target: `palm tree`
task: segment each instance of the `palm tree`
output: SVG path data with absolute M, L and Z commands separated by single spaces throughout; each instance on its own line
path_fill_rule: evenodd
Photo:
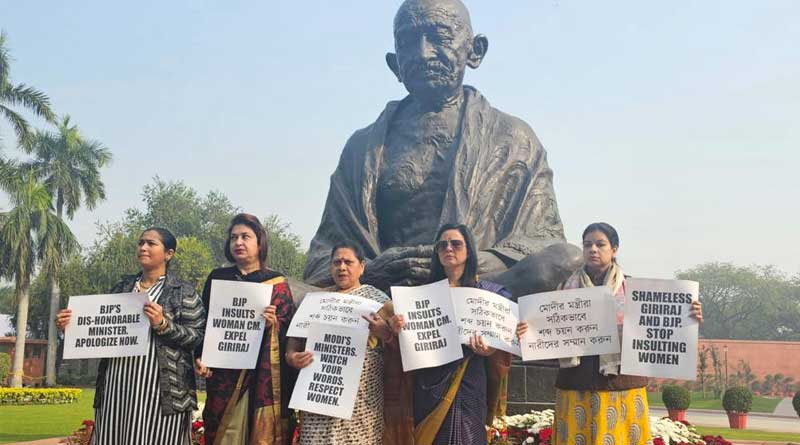
M 76 125 L 70 125 L 70 116 L 65 116 L 59 124 L 56 133 L 36 131 L 25 151 L 35 155 L 35 159 L 27 164 L 46 187 L 49 192 L 55 199 L 55 207 L 58 219 L 63 221 L 64 211 L 69 219 L 73 218 L 77 209 L 83 204 L 89 209 L 94 209 L 98 202 L 105 199 L 105 189 L 100 177 L 99 169 L 110 163 L 112 156 L 109 150 L 98 142 L 84 139 Z M 54 319 L 60 307 L 59 276 L 61 265 L 71 253 L 55 245 L 51 255 L 46 256 L 42 271 L 47 274 L 51 287 L 50 310 L 46 367 L 46 384 L 53 387 L 56 383 L 57 332 Z
M 4 116 L 10 123 L 16 134 L 19 143 L 22 147 L 29 142 L 31 135 L 28 122 L 16 111 L 12 107 L 20 106 L 32 112 L 37 116 L 42 117 L 53 124 L 56 119 L 55 113 L 51 110 L 49 99 L 45 94 L 34 88 L 23 84 L 12 85 L 9 77 L 11 56 L 5 45 L 6 33 L 0 30 L 0 115 Z
M 17 318 L 15 352 L 13 361 L 11 387 L 20 387 L 22 383 L 25 343 L 27 327 L 30 282 L 37 260 L 46 260 L 46 255 L 50 255 L 56 244 L 74 249 L 77 242 L 67 226 L 51 212 L 51 197 L 44 185 L 37 181 L 31 170 L 19 169 L 16 175 L 4 175 L 1 185 L 8 194 L 13 208 L 2 216 L 0 230 L 0 264 L 4 265 L 3 275 L 8 279 L 14 281 L 16 298 L 18 307 Z

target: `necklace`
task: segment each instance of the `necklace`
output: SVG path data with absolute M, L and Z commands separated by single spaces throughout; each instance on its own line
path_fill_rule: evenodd
M 150 289 L 153 285 L 146 286 L 140 282 L 139 282 L 137 286 L 139 291 L 146 291 Z

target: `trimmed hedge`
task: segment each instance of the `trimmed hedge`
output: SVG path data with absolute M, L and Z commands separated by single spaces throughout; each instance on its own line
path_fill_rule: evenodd
M 796 392 L 793 398 L 793 405 L 794 409 L 798 415 L 799 417 L 800 415 L 800 391 L 799 391 L 797 392 Z
M 64 404 L 72 403 L 76 402 L 83 390 L 75 388 L 0 388 L 0 405 L 41 405 Z
M 667 409 L 684 410 L 689 409 L 691 398 L 689 390 L 684 387 L 675 385 L 665 385 L 662 390 L 662 401 Z
M 722 402 L 724 409 L 729 412 L 746 413 L 750 411 L 752 404 L 752 393 L 749 389 L 739 386 L 741 387 L 733 387 L 725 391 Z

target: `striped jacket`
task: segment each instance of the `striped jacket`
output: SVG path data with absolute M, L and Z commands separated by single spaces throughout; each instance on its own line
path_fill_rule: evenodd
M 201 299 L 197 294 L 193 286 L 179 279 L 168 272 L 158 302 L 163 308 L 164 315 L 170 319 L 169 327 L 160 335 L 152 331 L 152 338 L 156 342 L 160 385 L 160 399 L 162 415 L 168 415 L 197 409 L 196 392 L 196 384 L 193 365 L 193 350 L 201 346 L 203 341 L 206 321 L 206 312 Z M 106 373 L 110 359 L 101 359 L 98 370 L 94 407 L 99 408 L 103 397 Z M 111 293 L 120 293 L 131 292 L 139 275 L 130 275 L 125 277 L 111 289 Z

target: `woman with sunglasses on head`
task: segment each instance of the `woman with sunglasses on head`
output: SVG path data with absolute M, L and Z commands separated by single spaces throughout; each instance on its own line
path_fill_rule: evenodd
M 272 284 L 271 302 L 261 314 L 266 320 L 266 329 L 263 336 L 255 369 L 227 369 L 206 367 L 201 358 L 195 360 L 196 373 L 206 379 L 207 397 L 203 415 L 206 443 L 210 445 L 288 444 L 291 440 L 288 403 L 296 374 L 281 361 L 286 345 L 286 333 L 295 308 L 287 279 L 281 274 L 267 268 L 268 244 L 268 235 L 260 221 L 253 215 L 243 213 L 234 216 L 228 228 L 224 255 L 234 266 L 212 270 L 207 279 L 202 296 L 204 304 L 208 307 L 212 280 L 222 280 Z
M 384 424 L 384 352 L 386 345 L 391 344 L 396 348 L 395 336 L 384 319 L 384 309 L 364 317 L 369 324 L 370 333 L 364 363 L 351 419 L 346 420 L 309 412 L 302 412 L 300 426 L 299 445 L 371 444 L 378 445 L 383 444 Z M 365 270 L 365 259 L 363 251 L 356 243 L 344 242 L 335 245 L 331 251 L 329 271 L 335 284 L 331 291 L 348 294 L 372 300 L 383 305 L 389 302 L 389 297 L 382 291 L 370 285 L 362 284 L 360 280 Z M 289 365 L 299 370 L 309 365 L 313 360 L 313 352 L 305 350 L 305 339 L 290 338 L 286 359 Z
M 558 359 L 560 367 L 556 382 L 556 404 L 553 443 L 557 445 L 568 445 L 583 443 L 588 445 L 615 444 L 641 444 L 650 443 L 649 416 L 646 389 L 648 378 L 620 374 L 620 354 L 609 354 Z M 569 289 L 602 286 L 609 286 L 615 298 L 616 319 L 620 334 L 624 317 L 625 276 L 616 258 L 619 247 L 619 237 L 616 230 L 608 223 L 592 223 L 584 230 L 582 238 L 584 265 L 572 274 L 558 289 Z M 702 322 L 702 307 L 698 301 L 691 306 L 691 316 Z M 523 321 L 518 325 L 517 333 L 520 337 L 528 331 L 528 324 Z
M 472 445 L 488 443 L 484 423 L 505 412 L 505 383 L 510 365 L 510 354 L 488 346 L 482 337 L 477 334 L 471 338 L 468 346 L 463 346 L 464 358 L 438 367 L 421 369 L 413 372 L 413 408 L 415 443 L 422 444 Z M 431 262 L 430 283 L 447 278 L 451 287 L 472 287 L 489 291 L 510 299 L 512 295 L 499 284 L 479 279 L 477 251 L 468 228 L 462 224 L 446 224 L 438 230 Z M 394 315 L 391 320 L 392 327 L 398 334 L 406 323 L 403 315 Z M 455 396 L 451 398 L 445 396 L 454 392 Z
M 95 423 L 91 443 L 97 445 L 138 444 L 150 445 L 190 443 L 190 423 L 192 411 L 197 408 L 194 376 L 191 371 L 192 351 L 202 343 L 205 326 L 205 311 L 201 301 L 191 284 L 181 281 L 169 272 L 168 265 L 175 253 L 177 242 L 174 236 L 165 229 L 155 227 L 144 230 L 139 239 L 136 254 L 142 270 L 136 275 L 126 276 L 112 288 L 111 293 L 146 292 L 150 300 L 144 307 L 144 313 L 153 328 L 147 355 L 107 359 L 102 359 L 99 365 L 94 403 Z M 72 311 L 64 308 L 57 316 L 56 324 L 61 331 L 70 323 Z

